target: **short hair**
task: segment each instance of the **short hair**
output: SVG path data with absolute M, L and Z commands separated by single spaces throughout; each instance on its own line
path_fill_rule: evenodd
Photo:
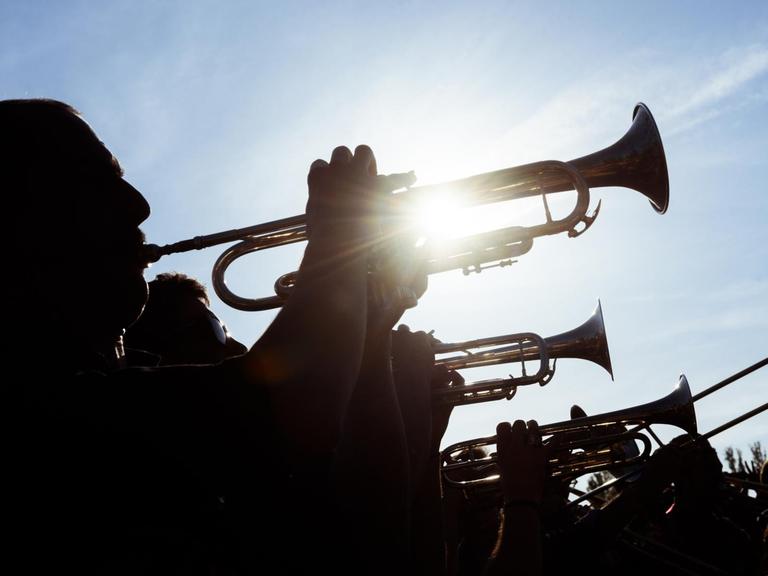
M 56 100 L 42 99 L 0 100 L 0 161 L 2 165 L 0 172 L 0 181 L 5 189 L 22 195 L 27 170 L 33 162 L 39 162 L 44 148 L 43 142 L 51 131 L 51 125 L 58 125 L 67 118 L 79 117 L 79 112 L 70 105 Z
M 80 117 L 80 112 L 70 105 L 66 103 L 54 99 L 40 98 L 34 98 L 32 99 L 14 99 L 0 100 L 0 118 L 6 119 L 6 115 L 19 117 L 30 113 L 39 114 L 48 111 L 52 113 L 63 113 Z
M 0 100 L 0 187 L 5 192 L 4 196 L 11 201 L 15 211 L 25 207 L 39 207 L 39 201 L 30 195 L 28 176 L 33 173 L 41 173 L 52 178 L 59 178 L 62 168 L 70 163 L 78 151 L 72 147 L 72 136 L 91 136 L 98 141 L 98 137 L 73 106 L 57 100 L 41 99 L 22 99 Z M 45 198 L 52 200 L 60 197 L 52 185 Z M 110 161 L 116 172 L 122 175 L 122 170 L 113 156 Z M 50 217 L 55 221 L 61 215 L 54 209 Z
M 54 136 L 57 131 L 50 128 L 64 120 L 75 118 L 81 119 L 80 112 L 70 105 L 59 100 L 42 99 L 16 99 L 0 101 L 0 135 L 4 151 L 13 158 L 16 165 L 29 157 L 29 151 L 41 149 L 44 141 Z
M 154 308 L 158 305 L 162 309 L 166 309 L 168 305 L 178 301 L 179 297 L 184 296 L 189 296 L 200 300 L 207 306 L 211 306 L 206 287 L 196 279 L 185 274 L 177 272 L 160 273 L 148 284 L 149 288 L 149 299 L 147 303 L 147 308 Z
M 185 274 L 176 272 L 158 274 L 153 281 L 148 283 L 149 291 L 147 302 L 142 313 L 133 325 L 128 328 L 125 334 L 126 345 L 131 348 L 136 348 L 153 352 L 159 352 L 159 347 L 165 346 L 165 342 L 169 336 L 175 334 L 185 316 L 182 311 L 185 304 L 191 300 L 197 300 L 209 307 L 209 301 L 206 289 L 199 281 Z

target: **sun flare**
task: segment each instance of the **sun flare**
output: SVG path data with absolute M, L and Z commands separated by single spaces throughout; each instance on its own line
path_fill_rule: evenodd
M 465 235 L 467 224 L 462 219 L 462 204 L 454 197 L 446 195 L 446 197 L 440 198 L 434 197 L 423 199 L 417 203 L 415 210 L 414 223 L 421 237 L 437 241 Z
M 512 226 L 530 225 L 540 218 L 540 199 L 528 198 L 483 205 L 473 205 L 465 199 L 460 199 L 458 194 L 439 194 L 432 197 L 420 199 L 414 206 L 413 222 L 420 238 L 434 242 L 450 239 L 459 238 Z

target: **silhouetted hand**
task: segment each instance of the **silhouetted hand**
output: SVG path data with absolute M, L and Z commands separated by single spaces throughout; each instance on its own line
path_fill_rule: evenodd
M 328 258 L 346 258 L 363 255 L 369 263 L 370 271 L 369 301 L 375 330 L 390 330 L 406 309 L 414 306 L 427 288 L 426 275 L 423 262 L 415 260 L 415 252 L 407 234 L 400 234 L 396 224 L 398 220 L 391 192 L 415 181 L 414 174 L 378 175 L 375 157 L 369 146 L 359 145 L 353 153 L 343 145 L 334 149 L 329 163 L 321 159 L 313 161 L 308 175 L 309 199 L 307 205 L 307 223 L 309 239 L 324 238 L 340 244 L 336 254 L 331 254 Z
M 411 332 L 407 325 L 401 324 L 392 334 L 392 344 L 393 370 L 397 378 L 398 374 L 408 379 L 406 380 L 422 383 L 425 390 L 429 391 L 435 362 L 432 344 L 434 340 L 432 336 L 422 331 Z
M 411 332 L 407 325 L 402 324 L 391 333 L 392 361 L 393 376 L 401 405 L 416 405 L 427 413 L 422 414 L 420 420 L 428 423 L 431 400 L 431 382 L 435 359 L 432 344 L 433 338 L 423 331 Z
M 369 146 L 361 145 L 355 149 L 354 155 L 346 146 L 340 146 L 334 149 L 329 163 L 321 159 L 315 160 L 310 167 L 308 176 L 309 198 L 307 205 L 308 232 L 310 236 L 339 237 L 350 238 L 364 242 L 371 241 L 381 235 L 380 216 L 386 196 L 382 191 L 378 177 L 375 157 Z M 358 249 L 371 248 L 363 244 Z
M 453 405 L 445 401 L 439 397 L 433 396 L 432 421 L 432 429 L 433 445 L 438 446 L 447 428 L 453 408 Z M 443 365 L 438 365 L 433 368 L 431 383 L 431 388 L 433 391 L 445 388 L 449 385 L 454 386 L 463 386 L 466 382 L 459 372 L 454 370 L 450 370 Z
M 424 332 L 411 332 L 406 325 L 401 325 L 391 334 L 393 375 L 398 402 L 408 444 L 412 478 L 415 480 L 421 476 L 431 454 L 432 438 L 432 398 L 431 381 L 434 364 L 434 354 L 432 344 L 432 337 Z
M 527 423 L 521 420 L 516 420 L 511 426 L 507 421 L 497 425 L 497 451 L 504 501 L 526 501 L 537 505 L 541 503 L 543 495 L 546 461 L 545 449 L 542 444 L 537 422 L 532 420 Z

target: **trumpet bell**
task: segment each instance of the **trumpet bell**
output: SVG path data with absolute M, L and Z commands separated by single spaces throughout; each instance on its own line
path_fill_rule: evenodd
M 543 434 L 565 432 L 575 429 L 587 428 L 597 425 L 608 423 L 616 423 L 624 425 L 636 425 L 642 428 L 655 424 L 660 424 L 676 426 L 689 434 L 697 434 L 697 421 L 689 384 L 685 375 L 680 375 L 677 385 L 673 391 L 664 397 L 652 402 L 626 409 L 561 422 L 540 427 Z
M 545 339 L 550 351 L 550 358 L 574 358 L 588 360 L 604 368 L 610 375 L 613 381 L 614 376 L 607 339 L 601 303 L 598 299 L 598 303 L 591 317 L 577 328 Z
M 655 414 L 650 423 L 672 425 L 684 430 L 689 434 L 694 435 L 698 433 L 697 420 L 689 384 L 685 375 L 681 373 L 676 389 L 666 397 L 654 403 L 647 405 L 647 412 Z
M 647 197 L 654 209 L 660 214 L 664 214 L 667 210 L 669 202 L 669 186 L 668 173 L 663 144 L 655 121 L 648 107 L 642 103 L 638 103 L 633 110 L 633 123 L 623 137 L 607 148 L 569 162 L 580 172 L 590 187 L 618 186 L 634 189 Z

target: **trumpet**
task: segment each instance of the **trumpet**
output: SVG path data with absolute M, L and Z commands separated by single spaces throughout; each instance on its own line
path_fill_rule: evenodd
M 670 394 L 656 401 L 626 409 L 539 426 L 541 436 L 549 436 L 544 441 L 545 445 L 555 443 L 556 449 L 549 457 L 548 465 L 552 477 L 564 476 L 573 477 L 610 468 L 626 466 L 644 461 L 650 456 L 651 442 L 642 430 L 650 430 L 651 424 L 666 424 L 678 427 L 690 434 L 697 433 L 697 423 L 689 385 L 685 376 L 681 375 L 676 387 Z M 482 472 L 495 469 L 496 454 L 473 459 L 474 449 L 496 444 L 498 438 L 494 436 L 456 443 L 442 451 L 442 474 L 446 483 L 456 487 L 478 486 L 497 483 L 500 479 L 497 473 L 478 478 L 456 480 L 450 476 L 455 470 L 468 469 Z M 621 445 L 636 440 L 644 447 L 638 453 L 628 455 Z M 469 459 L 462 460 L 469 453 Z M 628 430 L 626 426 L 635 426 Z
M 591 226 L 599 213 L 600 202 L 589 215 L 590 187 L 614 186 L 631 188 L 646 196 L 655 210 L 662 214 L 667 210 L 669 195 L 667 167 L 662 143 L 655 121 L 647 106 L 639 102 L 634 109 L 632 123 L 625 135 L 612 145 L 595 153 L 566 162 L 550 160 L 512 167 L 435 185 L 406 188 L 404 192 L 393 194 L 393 202 L 406 208 L 414 198 L 457 192 L 468 205 L 480 205 L 538 196 L 542 199 L 546 219 L 543 223 L 527 227 L 513 226 L 458 239 L 438 250 L 424 249 L 419 253 L 428 274 L 457 269 L 479 272 L 488 267 L 507 265 L 514 258 L 529 251 L 536 237 L 566 232 L 570 238 L 578 236 Z M 275 283 L 275 296 L 247 298 L 235 294 L 227 287 L 225 279 L 226 269 L 237 259 L 250 253 L 308 240 L 306 215 L 302 214 L 253 226 L 193 238 L 162 246 L 151 244 L 146 246 L 146 260 L 153 263 L 164 255 L 201 249 L 220 244 L 240 241 L 223 252 L 214 265 L 212 276 L 214 290 L 221 300 L 234 308 L 247 311 L 260 311 L 282 306 L 295 280 L 295 273 L 284 274 Z M 547 194 L 575 190 L 577 195 L 575 206 L 568 216 L 553 220 L 547 200 Z
M 600 301 L 591 316 L 580 326 L 569 331 L 546 338 L 530 332 L 512 334 L 455 343 L 438 343 L 433 348 L 436 355 L 460 351 L 464 354 L 435 359 L 435 364 L 451 370 L 457 370 L 508 363 L 519 362 L 522 368 L 522 376 L 477 381 L 467 384 L 452 384 L 433 391 L 433 398 L 451 405 L 463 405 L 513 397 L 518 386 L 533 384 L 545 385 L 553 378 L 558 358 L 577 358 L 590 361 L 604 368 L 613 377 L 613 373 Z M 525 361 L 538 361 L 538 370 L 528 374 Z M 470 352 L 477 347 L 482 350 L 475 352 Z M 498 346 L 486 350 L 482 349 L 491 346 Z
M 768 357 L 758 362 L 744 369 L 692 396 L 686 377 L 681 374 L 677 386 L 670 394 L 656 401 L 630 408 L 587 417 L 573 419 L 539 427 L 542 436 L 549 436 L 543 443 L 555 446 L 549 458 L 551 476 L 574 477 L 587 473 L 629 466 L 647 461 L 651 448 L 649 434 L 660 447 L 663 443 L 650 428 L 655 424 L 673 425 L 692 435 L 697 434 L 697 423 L 693 403 L 767 365 Z M 474 458 L 475 449 L 496 444 L 496 435 L 453 444 L 441 452 L 443 480 L 449 485 L 461 488 L 493 487 L 499 483 L 496 455 Z M 764 403 L 695 439 L 708 439 L 768 409 L 768 403 Z M 571 505 L 592 497 L 597 493 L 634 474 L 630 472 L 572 501 Z M 643 448 L 633 453 L 624 449 L 627 442 L 639 441 Z M 457 479 L 450 475 L 463 468 L 461 475 L 472 475 L 471 479 Z

